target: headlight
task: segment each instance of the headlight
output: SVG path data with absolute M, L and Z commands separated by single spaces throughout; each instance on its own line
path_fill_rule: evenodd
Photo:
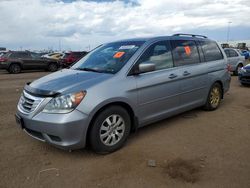
M 84 97 L 85 97 L 86 93 L 85 91 L 80 91 L 80 92 L 63 95 L 52 99 L 49 102 L 45 107 L 43 110 L 43 112 L 50 113 L 66 113 L 70 112 L 76 108 L 80 103 Z
M 241 73 L 245 73 L 246 72 L 246 68 L 245 70 L 243 66 L 240 70 Z

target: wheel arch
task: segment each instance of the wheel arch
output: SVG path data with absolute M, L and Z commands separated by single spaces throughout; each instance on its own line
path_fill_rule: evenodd
M 241 60 L 239 63 L 238 61 L 236 68 L 240 65 L 244 66 L 244 64 Z
M 216 83 L 220 84 L 222 92 L 221 95 L 221 99 L 225 98 L 224 97 L 224 89 L 223 82 L 220 80 L 216 80 L 211 86 L 210 88 Z
M 91 128 L 93 124 L 93 122 L 98 115 L 104 110 L 111 106 L 120 106 L 125 109 L 128 113 L 130 117 L 131 121 L 131 131 L 133 132 L 137 130 L 138 126 L 138 119 L 135 115 L 135 113 L 131 106 L 127 103 L 123 101 L 115 101 L 106 104 L 98 108 L 91 117 L 91 119 L 89 125 L 87 129 L 86 140 L 86 145 L 88 145 L 89 141 L 89 135 Z
M 53 64 L 57 65 L 58 68 L 58 63 L 57 61 L 48 61 L 48 66 L 52 64 Z
M 9 69 L 11 65 L 16 64 L 20 66 L 22 70 L 23 68 L 23 66 L 21 62 L 11 61 L 8 66 L 7 69 Z

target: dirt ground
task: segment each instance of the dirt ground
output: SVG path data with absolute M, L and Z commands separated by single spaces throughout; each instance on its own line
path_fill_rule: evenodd
M 198 109 L 176 116 L 140 129 L 131 135 L 125 146 L 117 152 L 107 155 L 98 155 L 86 149 L 69 152 L 57 149 L 45 143 L 32 139 L 16 126 L 14 116 L 18 99 L 25 83 L 47 74 L 46 72 L 28 72 L 16 75 L 9 74 L 4 71 L 0 71 L 0 187 L 103 187 L 108 188 L 115 187 L 150 188 L 155 187 L 159 188 L 174 187 L 202 187 L 211 188 L 215 187 L 236 188 L 250 188 L 250 87 L 242 87 L 238 82 L 236 77 L 232 77 L 231 88 L 217 111 L 209 112 Z

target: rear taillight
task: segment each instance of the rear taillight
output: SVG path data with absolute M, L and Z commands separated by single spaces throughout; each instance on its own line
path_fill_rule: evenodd
M 232 71 L 232 68 L 230 64 L 227 64 L 227 71 L 230 72 Z
M 5 62 L 9 60 L 6 58 L 0 58 L 0 62 Z

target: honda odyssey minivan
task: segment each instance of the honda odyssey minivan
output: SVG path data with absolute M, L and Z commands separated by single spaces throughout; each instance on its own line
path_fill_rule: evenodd
M 224 95 L 229 89 L 231 77 L 228 71 L 226 55 L 219 45 L 214 41 L 200 35 L 176 34 L 171 36 L 122 40 L 101 45 L 88 54 L 68 69 L 64 69 L 48 75 L 25 85 L 17 107 L 16 120 L 19 126 L 28 134 L 36 139 L 53 145 L 57 147 L 71 150 L 73 149 L 84 148 L 87 144 L 97 153 L 109 153 L 121 148 L 132 131 L 149 124 L 186 111 L 202 106 L 207 110 L 214 110 L 218 108 Z

